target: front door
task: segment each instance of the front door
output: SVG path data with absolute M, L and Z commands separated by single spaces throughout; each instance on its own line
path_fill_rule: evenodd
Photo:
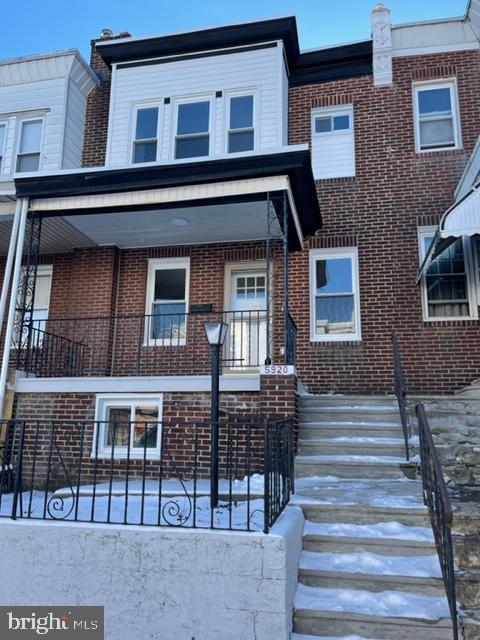
M 229 326 L 226 357 L 226 366 L 241 368 L 257 367 L 265 363 L 266 351 L 266 269 L 248 269 L 244 270 L 231 270 L 230 303 L 226 319 Z

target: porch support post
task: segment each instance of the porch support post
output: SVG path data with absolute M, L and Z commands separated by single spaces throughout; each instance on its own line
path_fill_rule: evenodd
M 288 361 L 288 338 L 289 324 L 288 320 L 289 310 L 289 258 L 288 235 L 288 214 L 287 195 L 284 191 L 282 198 L 283 210 L 283 274 L 284 300 L 283 303 L 284 335 L 284 359 L 286 364 L 290 364 Z
M 275 308 L 272 304 L 273 280 L 274 276 L 273 271 L 273 246 L 272 227 L 277 220 L 274 206 L 270 197 L 270 193 L 268 191 L 266 206 L 266 259 L 266 351 L 265 364 L 268 365 L 272 363 L 272 345 L 273 341 L 272 320 L 272 312 Z
M 2 330 L 9 290 L 11 276 L 17 241 L 18 231 L 22 210 L 22 199 L 17 199 L 16 204 L 15 211 L 9 245 L 4 275 L 0 300 L 0 331 Z
M 25 372 L 29 373 L 30 358 L 32 346 L 33 330 L 33 324 L 34 320 L 33 315 L 35 294 L 40 248 L 41 226 L 41 216 L 32 212 L 29 215 L 28 234 L 28 238 L 25 244 L 27 250 L 26 261 L 23 276 L 21 281 L 20 298 L 16 316 L 16 332 L 18 337 L 17 352 L 17 369 L 19 368 L 23 357 L 23 365 Z
M 21 199 L 21 209 L 19 222 L 18 235 L 16 241 L 16 254 L 10 296 L 8 315 L 5 334 L 5 338 L 0 375 L 0 414 L 3 418 L 3 412 L 8 371 L 10 356 L 10 350 L 13 334 L 15 318 L 18 287 L 21 273 L 26 223 L 28 211 L 28 198 Z

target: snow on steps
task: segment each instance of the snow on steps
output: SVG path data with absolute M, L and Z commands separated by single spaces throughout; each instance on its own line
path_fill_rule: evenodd
M 357 455 L 392 456 L 404 459 L 405 453 L 405 447 L 403 439 L 390 437 L 381 438 L 345 436 L 341 437 L 300 438 L 299 443 L 298 455 L 333 455 L 337 454 L 348 455 Z
M 374 640 L 376 639 L 362 637 L 355 635 L 341 636 L 343 637 L 335 636 L 336 637 L 330 636 L 329 637 L 323 636 L 314 636 L 301 634 L 293 633 L 291 639 L 292 640 Z
M 405 471 L 401 468 L 405 463 L 405 459 L 398 456 L 325 455 L 297 455 L 295 461 L 295 472 L 297 477 L 317 475 L 325 475 L 336 476 L 340 478 L 401 478 L 405 476 Z
M 357 634 L 387 640 L 451 640 L 452 632 L 446 596 L 436 597 L 394 591 L 372 592 L 365 590 L 338 589 L 311 587 L 300 584 L 295 599 L 294 627 L 296 632 L 317 636 Z

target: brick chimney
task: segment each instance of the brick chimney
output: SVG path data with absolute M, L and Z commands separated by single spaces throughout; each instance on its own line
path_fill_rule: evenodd
M 100 37 L 91 40 L 91 48 L 90 65 L 100 80 L 99 85 L 89 95 L 87 101 L 84 143 L 82 159 L 82 167 L 89 167 L 104 166 L 105 162 L 109 115 L 109 107 L 111 83 L 111 71 L 100 55 L 96 47 L 96 43 L 108 40 L 130 37 L 131 33 L 123 32 L 115 36 L 110 29 L 102 29 Z
M 392 40 L 391 31 L 390 10 L 379 2 L 371 12 L 371 22 L 373 46 L 373 69 L 374 85 L 378 86 L 385 85 L 390 85 L 393 83 L 392 60 Z

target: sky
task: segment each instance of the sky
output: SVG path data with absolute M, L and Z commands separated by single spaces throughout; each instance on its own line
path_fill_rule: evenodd
M 128 31 L 135 36 L 148 35 L 275 16 L 294 14 L 297 18 L 301 50 L 368 38 L 370 34 L 369 14 L 377 0 L 243 0 L 239 2 L 210 0 L 94 0 L 16 0 L 2 3 L 2 37 L 0 41 L 0 59 L 77 47 L 88 60 L 90 39 L 98 36 L 102 28 L 110 28 L 116 33 Z M 385 4 L 392 10 L 392 24 L 464 15 L 467 0 L 385 0 Z

